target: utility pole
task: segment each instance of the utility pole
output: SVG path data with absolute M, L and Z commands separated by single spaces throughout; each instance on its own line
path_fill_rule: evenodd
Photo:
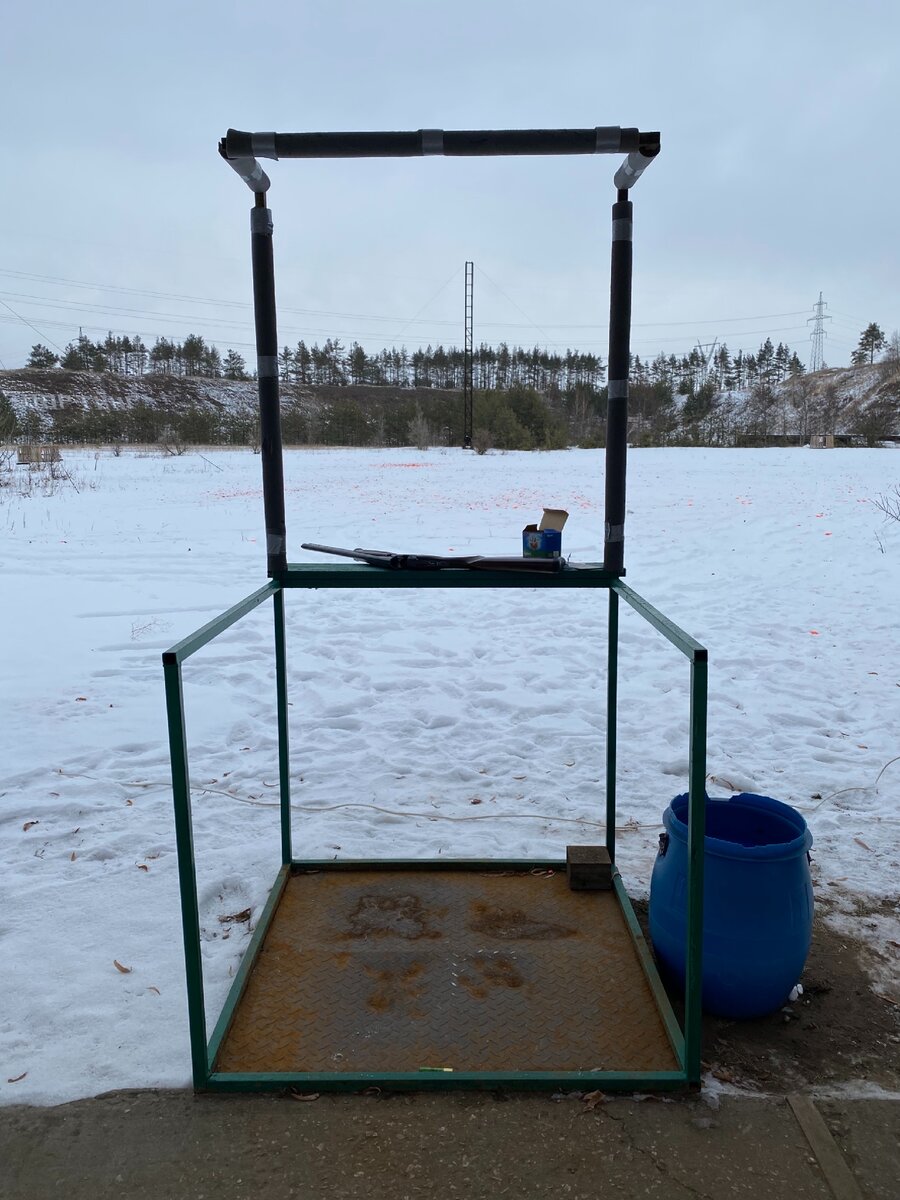
M 833 319 L 823 313 L 828 304 L 823 301 L 821 290 L 818 301 L 814 306 L 814 316 L 807 319 L 807 323 L 814 323 L 810 336 L 812 345 L 809 366 L 810 373 L 824 368 L 824 340 L 827 335 L 824 326 L 824 321 Z
M 708 375 L 709 366 L 718 344 L 717 337 L 712 344 L 702 344 L 698 341 L 696 348 L 702 360 L 701 377 L 701 386 L 706 383 Z
M 472 449 L 473 423 L 473 301 L 474 279 L 474 263 L 468 260 L 465 264 L 465 308 L 463 397 L 464 407 L 463 449 Z

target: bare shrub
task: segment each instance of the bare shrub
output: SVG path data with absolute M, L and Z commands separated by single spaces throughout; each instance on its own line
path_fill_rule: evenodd
M 492 448 L 492 439 L 490 431 L 482 427 L 474 430 L 473 437 L 473 447 L 478 455 L 484 455 L 488 450 Z
M 171 426 L 166 426 L 161 430 L 159 446 L 160 452 L 163 456 L 181 456 L 185 454 L 187 448 L 185 443 Z
M 886 518 L 900 522 L 900 485 L 895 485 L 892 493 L 886 494 L 881 494 L 874 498 L 872 502 L 878 510 L 882 512 Z
M 418 450 L 427 450 L 431 443 L 431 431 L 429 423 L 422 413 L 421 409 L 417 404 L 415 416 L 409 423 L 408 429 L 411 442 Z

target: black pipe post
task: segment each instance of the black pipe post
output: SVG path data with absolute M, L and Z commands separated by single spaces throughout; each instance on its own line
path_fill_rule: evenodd
M 604 569 L 617 575 L 624 575 L 624 540 L 629 368 L 632 289 L 632 228 L 633 206 L 628 197 L 628 190 L 619 188 L 612 210 L 612 234 L 608 374 L 608 396 L 605 495 Z
M 260 438 L 266 535 L 268 576 L 278 579 L 287 567 L 282 444 L 278 372 L 278 348 L 275 295 L 272 213 L 267 206 L 264 192 L 257 192 L 251 215 L 251 247 L 260 421 Z

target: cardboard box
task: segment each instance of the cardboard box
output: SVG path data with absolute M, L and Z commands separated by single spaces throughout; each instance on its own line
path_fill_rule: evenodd
M 561 535 L 569 514 L 564 510 L 544 508 L 542 518 L 539 524 L 526 526 L 523 531 L 523 556 L 557 558 L 561 556 Z

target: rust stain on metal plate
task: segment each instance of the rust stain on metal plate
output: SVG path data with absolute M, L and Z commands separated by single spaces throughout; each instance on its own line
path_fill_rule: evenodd
M 416 1071 L 424 1064 L 440 1063 L 461 1071 L 665 1071 L 677 1066 L 650 988 L 643 973 L 616 896 L 611 892 L 572 892 L 563 876 L 435 870 L 360 871 L 297 874 L 287 885 L 216 1063 L 223 1072 Z

